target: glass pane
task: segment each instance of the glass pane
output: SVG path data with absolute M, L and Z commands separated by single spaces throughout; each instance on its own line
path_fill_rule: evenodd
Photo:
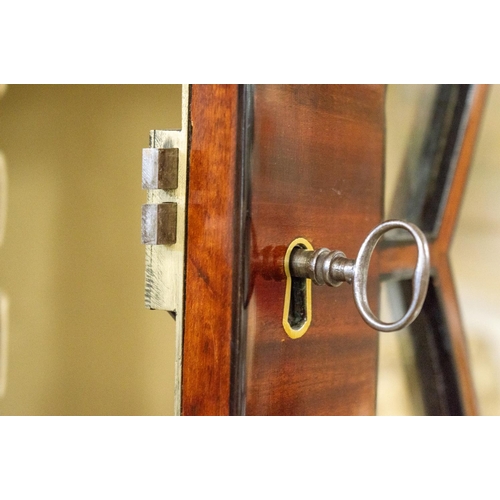
M 425 415 L 420 379 L 418 375 L 416 358 L 410 328 L 406 328 L 396 332 L 387 332 L 379 333 L 379 361 L 377 387 L 377 415 Z M 398 282 L 394 281 L 383 282 L 381 289 L 381 308 L 382 320 L 391 322 L 401 317 L 405 311 L 405 305 Z
M 450 255 L 460 306 L 464 329 L 467 339 L 469 358 L 481 415 L 500 415 L 500 296 L 499 292 L 500 274 L 498 259 L 500 252 L 500 203 L 499 199 L 500 183 L 500 85 L 491 85 L 478 139 Z
M 399 200 L 402 197 L 396 196 L 397 191 L 409 189 L 402 182 L 403 170 L 416 170 L 418 153 L 422 148 L 425 134 L 431 118 L 438 87 L 437 85 L 388 85 L 386 97 L 386 159 L 385 210 L 386 218 L 404 218 L 404 209 L 398 203 L 394 206 L 395 199 Z
M 386 104 L 386 173 L 385 212 L 386 218 L 397 218 L 413 222 L 427 233 L 428 239 L 432 238 L 439 226 L 442 209 L 446 203 L 449 180 L 453 176 L 456 158 L 455 153 L 461 142 L 462 123 L 467 114 L 468 85 L 397 85 L 388 86 Z M 390 334 L 381 334 L 379 404 L 380 415 L 387 410 L 392 414 L 460 414 L 461 409 L 452 405 L 458 400 L 453 360 L 445 355 L 446 332 L 442 330 L 446 323 L 440 311 L 437 291 L 426 310 L 422 312 L 418 327 L 412 325 L 412 330 Z M 401 317 L 406 309 L 407 297 L 403 299 L 403 290 L 407 294 L 409 283 L 395 281 L 384 285 L 386 299 L 382 304 L 382 315 L 390 314 L 388 304 L 391 305 L 393 320 Z M 392 385 L 396 383 L 405 390 L 398 399 L 400 405 L 406 400 L 405 408 L 389 407 L 387 402 L 383 403 L 384 391 L 384 373 L 391 365 L 393 369 Z M 386 239 L 395 240 L 409 239 L 408 233 L 391 231 Z M 399 366 L 396 374 L 394 366 Z
M 388 85 L 386 99 L 386 167 L 385 190 L 385 219 L 394 218 L 408 219 L 408 210 L 410 193 L 415 193 L 419 190 L 417 173 L 419 169 L 420 152 L 423 150 L 427 131 L 432 120 L 434 106 L 439 89 L 439 85 Z M 377 395 L 377 415 L 424 415 L 424 406 L 410 330 L 406 329 L 396 332 L 379 333 L 379 361 Z M 400 286 L 397 281 L 389 281 L 381 283 L 381 318 L 385 321 L 394 321 L 404 314 L 405 308 Z M 404 239 L 408 235 L 391 231 L 386 239 Z
M 464 121 L 467 115 L 471 85 L 388 85 L 386 106 L 387 120 L 386 204 L 385 208 L 386 218 L 399 218 L 415 223 L 431 237 L 435 234 L 439 226 L 448 193 L 449 181 L 454 171 L 458 148 L 460 147 Z M 407 234 L 403 232 L 396 235 L 396 239 L 407 238 Z

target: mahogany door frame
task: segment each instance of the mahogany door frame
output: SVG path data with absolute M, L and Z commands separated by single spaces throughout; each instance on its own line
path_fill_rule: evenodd
M 181 413 L 185 415 L 221 415 L 242 414 L 244 406 L 240 397 L 245 388 L 235 386 L 242 381 L 240 356 L 245 355 L 241 331 L 246 327 L 241 305 L 244 296 L 249 263 L 241 257 L 249 236 L 245 233 L 246 187 L 245 173 L 242 167 L 247 146 L 241 125 L 245 109 L 245 93 L 242 85 L 192 85 L 190 93 L 189 183 L 187 221 L 186 274 Z M 435 268 L 439 270 L 437 281 L 450 332 L 459 385 L 463 400 L 464 415 L 477 415 L 477 406 L 467 358 L 466 344 L 451 275 L 448 253 L 460 206 L 487 92 L 486 86 L 478 86 L 475 91 L 459 152 L 447 203 L 438 237 L 431 244 L 431 260 Z M 412 251 L 407 248 L 386 247 L 380 254 L 380 274 L 393 272 L 395 266 L 405 270 L 413 260 Z

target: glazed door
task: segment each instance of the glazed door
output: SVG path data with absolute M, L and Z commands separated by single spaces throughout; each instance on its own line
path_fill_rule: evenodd
M 385 121 L 385 87 L 381 85 L 192 85 L 190 91 L 185 287 L 180 406 L 183 415 L 374 415 L 376 408 L 378 333 L 364 322 L 354 304 L 351 286 L 347 282 L 336 288 L 313 286 L 306 334 L 292 339 L 285 327 L 287 312 L 285 257 L 290 243 L 300 237 L 314 246 L 340 250 L 353 259 L 369 232 L 383 220 Z M 419 368 L 429 414 L 475 414 L 475 406 L 464 341 L 446 257 L 484 99 L 484 89 L 467 86 L 460 113 L 456 111 L 457 128 L 448 158 L 441 169 L 440 222 L 433 234 L 429 233 L 433 277 L 430 292 L 414 337 L 426 340 L 415 346 L 421 359 Z M 415 246 L 406 240 L 392 239 L 382 243 L 372 257 L 366 290 L 372 310 L 377 312 L 381 277 L 402 280 L 403 290 L 414 266 Z

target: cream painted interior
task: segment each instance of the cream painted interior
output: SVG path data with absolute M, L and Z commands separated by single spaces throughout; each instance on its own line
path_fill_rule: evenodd
M 0 250 L 0 287 L 10 298 L 10 321 L 7 382 L 4 396 L 0 400 L 0 415 L 139 415 L 173 414 L 174 322 L 166 312 L 145 310 L 143 303 L 144 273 L 144 249 L 140 242 L 141 206 L 147 197 L 141 187 L 141 150 L 148 145 L 149 129 L 179 128 L 181 86 L 80 86 L 10 85 L 0 101 L 0 148 L 5 156 L 9 179 L 9 198 L 5 241 Z
M 173 411 L 174 324 L 168 313 L 146 310 L 143 305 L 144 251 L 140 241 L 140 208 L 146 197 L 141 188 L 141 148 L 147 147 L 150 128 L 179 128 L 181 86 L 21 86 L 11 85 L 0 100 L 0 149 L 5 157 L 9 179 L 9 200 L 5 241 L 0 250 L 0 288 L 10 299 L 10 320 L 7 383 L 0 405 L 0 415 L 171 415 Z M 500 252 L 500 217 L 498 193 L 500 189 L 500 87 L 492 86 L 452 253 L 454 267 L 473 366 L 473 372 L 482 414 L 500 415 L 500 315 L 498 286 L 500 270 L 496 259 Z M 403 369 L 403 357 L 395 337 L 387 333 L 381 336 L 378 414 L 402 415 L 416 413 L 411 401 L 412 386 Z M 387 110 L 399 123 L 387 144 L 387 162 L 397 162 L 397 148 L 405 138 L 405 122 L 396 108 Z M 412 93 L 400 88 L 400 95 Z M 390 176 L 387 185 L 395 189 Z

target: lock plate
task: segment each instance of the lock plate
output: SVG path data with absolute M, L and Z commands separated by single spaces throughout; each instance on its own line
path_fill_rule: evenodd
M 147 189 L 147 201 L 143 213 L 156 215 L 156 217 L 143 217 L 143 242 L 156 244 L 146 244 L 145 287 L 145 306 L 150 309 L 170 311 L 178 316 L 182 304 L 185 268 L 184 262 L 185 244 L 186 200 L 187 163 L 188 117 L 189 85 L 184 85 L 182 92 L 182 130 L 154 130 L 150 132 L 150 148 L 146 150 L 146 159 L 149 165 L 151 158 L 157 150 L 158 164 L 162 165 L 161 158 L 174 156 L 171 152 L 176 150 L 177 176 L 174 189 Z M 148 175 L 146 186 L 162 186 L 161 182 L 154 182 L 150 179 L 152 167 L 145 170 Z M 162 167 L 156 170 L 161 180 Z M 156 235 L 145 239 L 144 235 Z M 156 238 L 163 233 L 165 238 Z M 174 227 L 175 234 L 171 233 Z M 175 221 L 171 220 L 175 215 Z
M 145 247 L 145 306 L 150 309 L 169 311 L 175 318 L 176 339 L 174 409 L 176 415 L 180 415 L 182 368 L 183 329 L 184 316 L 183 307 L 185 276 L 185 247 L 188 133 L 189 85 L 182 85 L 182 130 L 154 130 L 150 132 L 150 148 L 143 153 L 143 185 L 147 189 L 147 203 L 143 209 L 143 225 L 142 230 Z M 172 172 L 172 167 L 177 167 L 177 172 Z

